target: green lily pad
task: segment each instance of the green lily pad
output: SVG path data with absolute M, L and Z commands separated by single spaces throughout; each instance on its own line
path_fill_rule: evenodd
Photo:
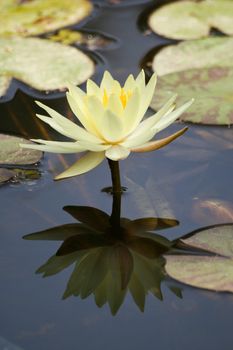
M 71 29 L 61 29 L 55 34 L 49 35 L 46 37 L 53 41 L 62 43 L 68 45 L 81 45 L 81 46 L 90 50 L 98 50 L 104 49 L 116 42 L 116 39 L 110 37 L 101 33 L 93 32 L 70 30 Z
M 69 25 L 73 24 L 78 22 L 90 14 L 92 7 L 90 0 L 74 0 L 70 1 L 62 0 L 7 0 L 1 0 L 0 9 L 1 17 L 0 36 L 7 36 L 11 35 L 24 36 L 36 35 L 48 32 Z
M 152 69 L 160 76 L 184 70 L 205 68 L 215 66 L 233 66 L 233 38 L 225 37 L 212 37 L 212 38 L 193 40 L 182 42 L 176 45 L 170 45 L 160 50 L 155 56 L 152 63 Z
M 10 170 L 6 169 L 0 168 L 0 185 L 8 181 L 14 177 L 14 172 Z
M 37 163 L 41 159 L 42 155 L 42 152 L 40 151 L 35 150 L 23 149 L 18 145 L 21 143 L 31 143 L 31 142 L 22 138 L 17 137 L 3 134 L 0 134 L 0 164 L 3 165 L 29 165 Z
M 43 39 L 33 38 L 12 38 L 6 39 L 0 38 L 0 76 L 6 76 L 15 78 L 25 83 L 38 90 L 64 90 L 68 81 L 77 84 L 83 83 L 85 81 L 93 74 L 95 67 L 94 63 L 90 58 L 80 51 L 78 49 Z
M 192 98 L 195 100 L 192 106 L 181 116 L 181 120 L 197 123 L 208 124 L 229 125 L 233 123 L 233 95 L 232 91 L 233 71 L 233 67 L 210 67 L 212 68 L 195 69 L 173 73 L 160 77 L 156 91 L 151 103 L 151 107 L 156 110 L 157 110 L 164 104 L 167 99 L 176 93 L 178 94 L 177 104 L 183 103 Z
M 0 98 L 5 95 L 8 89 L 11 82 L 11 78 L 3 76 L 0 76 Z
M 215 28 L 228 35 L 233 35 L 233 5 L 232 1 L 205 0 L 207 1 L 196 2 L 194 1 L 184 1 L 167 4 L 154 11 L 150 16 L 148 22 L 151 29 L 158 34 L 170 38 L 180 40 L 185 40 L 196 39 L 206 37 L 209 35 L 211 28 Z
M 233 292 L 233 224 L 227 224 L 208 228 L 198 232 L 190 237 L 186 239 L 181 240 L 190 251 L 186 251 L 186 255 L 167 255 L 165 268 L 167 273 L 173 278 L 189 285 L 216 291 L 226 291 Z M 191 253 L 193 248 L 201 249 L 201 254 L 199 255 Z M 215 255 L 207 255 L 206 251 Z

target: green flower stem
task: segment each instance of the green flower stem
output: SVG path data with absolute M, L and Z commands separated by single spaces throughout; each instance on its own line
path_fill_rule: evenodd
M 112 183 L 112 190 L 113 200 L 111 217 L 110 219 L 111 223 L 116 229 L 120 227 L 121 204 L 121 197 L 122 193 L 120 175 L 119 162 L 108 159 L 108 161 L 111 173 Z

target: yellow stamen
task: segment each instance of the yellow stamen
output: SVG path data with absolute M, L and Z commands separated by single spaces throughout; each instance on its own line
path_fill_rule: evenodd
M 103 103 L 104 107 L 107 107 L 108 103 L 108 99 L 109 99 L 105 88 L 104 90 L 103 99 Z
M 127 91 L 127 92 L 122 88 L 121 87 L 121 92 L 119 96 L 121 103 L 123 107 L 124 108 L 125 108 L 127 104 L 130 97 L 131 97 L 132 93 L 131 91 Z M 104 89 L 104 91 L 102 101 L 104 107 L 108 107 L 109 97 L 107 93 L 106 89 Z

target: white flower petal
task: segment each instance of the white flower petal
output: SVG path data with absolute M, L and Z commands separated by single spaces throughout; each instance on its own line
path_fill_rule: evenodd
M 101 131 L 103 136 L 106 141 L 111 142 L 115 142 L 122 139 L 123 135 L 124 126 L 121 118 L 117 116 L 110 111 L 106 110 L 102 120 Z
M 165 116 L 153 127 L 156 129 L 156 133 L 164 129 L 174 122 L 182 113 L 190 107 L 194 100 L 195 99 L 191 99 L 191 100 L 187 102 L 183 105 L 178 108 L 167 116 Z
M 101 90 L 97 84 L 93 81 L 90 79 L 88 79 L 87 82 L 86 87 L 87 91 L 87 95 L 92 96 L 90 95 L 94 95 L 100 99 L 101 99 L 102 94 Z
M 156 133 L 156 131 L 150 129 L 141 134 L 136 137 L 129 139 L 127 139 L 121 143 L 121 145 L 127 148 L 132 148 L 140 146 L 145 143 L 152 139 Z
M 65 130 L 52 119 L 52 118 L 38 114 L 35 115 L 41 120 L 49 125 L 55 130 L 61 134 L 68 137 L 73 138 L 69 135 L 71 134 Z
M 133 93 L 131 97 L 129 99 L 123 113 L 122 118 L 124 123 L 125 131 L 125 135 L 129 134 L 131 131 L 135 129 L 135 128 L 138 124 L 138 116 L 140 101 L 140 95 L 139 90 L 140 89 L 136 88 Z
M 130 140 L 138 137 L 148 130 L 155 126 L 156 128 L 156 123 L 163 117 L 167 116 L 168 114 L 174 110 L 175 106 L 174 102 L 177 96 L 178 95 L 175 95 L 167 101 L 167 102 L 159 111 L 150 117 L 141 122 L 137 127 L 127 139 Z
M 135 80 L 132 74 L 130 74 L 127 79 L 125 83 L 123 88 L 126 92 L 130 90 L 131 91 L 135 89 L 136 85 Z
M 62 173 L 55 177 L 55 180 L 59 180 L 64 178 L 71 177 L 78 175 L 80 175 L 89 171 L 96 167 L 103 161 L 105 157 L 105 153 L 103 152 L 88 152 L 70 167 Z
M 140 91 L 144 91 L 142 90 L 145 89 L 145 75 L 144 70 L 141 70 L 141 71 L 137 77 L 136 79 L 136 83 Z
M 77 147 L 71 148 L 72 147 L 66 148 L 64 146 L 54 145 L 48 145 L 24 144 L 20 144 L 20 147 L 30 149 L 41 150 L 39 151 L 54 153 L 62 153 L 66 154 L 77 153 L 85 151 L 85 149 L 80 150 L 82 149 L 77 150 Z
M 67 136 L 75 140 L 79 140 L 81 139 L 86 140 L 92 142 L 99 143 L 101 142 L 95 135 L 91 134 L 67 118 L 64 117 L 60 114 L 54 110 L 40 102 L 36 101 L 36 103 L 48 113 L 53 119 L 56 123 L 58 125 L 59 125 L 66 134 L 65 136 Z M 43 120 L 43 119 L 39 117 L 43 117 L 39 115 L 38 116 L 38 117 Z
M 145 114 L 151 102 L 155 89 L 155 88 L 157 81 L 157 75 L 158 74 L 154 73 L 147 84 L 141 97 L 141 103 L 139 113 L 139 123 Z
M 83 141 L 80 141 L 79 143 L 80 147 L 82 147 L 89 151 L 98 152 L 104 151 L 108 149 L 108 148 L 112 146 L 110 145 L 99 144 L 95 144 Z
M 124 110 L 121 102 L 119 96 L 115 94 L 111 94 L 109 97 L 107 109 L 108 109 L 113 113 L 119 116 L 121 116 L 123 114 Z
M 85 129 L 91 133 L 92 133 L 97 136 L 95 130 L 95 129 L 90 120 L 89 114 L 85 104 L 82 109 L 81 109 L 78 101 L 75 100 L 73 96 L 69 93 L 67 93 L 67 99 L 71 109 L 76 116 L 84 127 L 85 127 Z M 85 108 L 85 112 L 84 110 Z
M 98 129 L 105 112 L 105 109 L 103 105 L 96 96 L 92 95 L 93 96 L 87 96 L 86 103 L 90 115 L 91 123 L 95 126 L 95 130 L 96 128 Z
M 105 152 L 106 157 L 112 160 L 117 161 L 117 160 L 124 159 L 128 157 L 130 153 L 130 150 L 120 145 L 115 145 L 111 147 Z
M 103 78 L 100 85 L 100 88 L 103 92 L 105 88 L 106 91 L 111 91 L 112 89 L 112 85 L 113 87 L 114 80 L 110 73 L 107 71 L 105 71 L 103 77 Z
M 167 145 L 183 134 L 188 130 L 188 127 L 185 127 L 177 132 L 165 138 L 149 142 L 142 145 L 138 147 L 131 148 L 131 151 L 134 152 L 148 152 L 152 151 L 157 150 Z

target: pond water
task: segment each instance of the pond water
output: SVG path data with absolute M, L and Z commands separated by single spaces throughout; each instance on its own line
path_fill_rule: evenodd
M 53 177 L 76 157 L 46 154 L 38 167 L 42 177 L 16 183 L 12 182 L 1 186 L 1 222 L 0 269 L 1 284 L 0 293 L 0 350 L 4 350 L 95 349 L 157 349 L 161 350 L 180 349 L 231 350 L 233 341 L 231 326 L 233 307 L 233 298 L 231 294 L 210 292 L 189 287 L 167 278 L 162 281 L 160 300 L 151 293 L 147 293 L 144 312 L 140 311 L 128 292 L 117 313 L 113 317 L 108 306 L 97 307 L 92 294 L 84 300 L 74 296 L 61 300 L 74 266 L 72 265 L 51 277 L 43 278 L 34 272 L 57 252 L 60 242 L 44 240 L 33 241 L 22 239 L 25 235 L 50 228 L 77 222 L 63 207 L 68 206 L 81 206 L 94 207 L 111 214 L 112 196 L 100 190 L 112 184 L 106 161 L 93 171 L 82 176 L 58 182 L 53 182 Z M 187 133 L 171 145 L 154 153 L 136 154 L 121 162 L 122 185 L 128 187 L 121 200 L 121 216 L 133 219 L 152 217 L 177 219 L 178 223 L 173 227 L 164 229 L 160 234 L 172 241 L 199 228 L 231 221 L 228 213 L 222 214 L 208 204 L 212 201 L 221 201 L 229 209 L 233 193 L 231 181 L 233 170 L 231 145 L 232 128 L 190 125 Z M 148 51 L 170 41 L 142 31 L 137 20 L 151 1 L 130 1 L 108 6 L 106 1 L 100 2 L 93 17 L 81 29 L 105 33 L 117 39 L 115 46 L 95 53 L 99 64 L 95 78 L 98 83 L 104 69 L 109 69 L 118 80 L 123 81 L 129 73 L 137 74 Z M 12 100 L 0 104 L 0 133 L 18 134 L 31 138 L 54 138 L 58 136 L 34 117 L 38 108 L 33 101 L 37 98 L 66 115 L 70 115 L 65 97 L 34 96 L 31 90 L 18 91 Z M 161 133 L 161 137 L 180 129 L 183 125 L 176 123 Z

